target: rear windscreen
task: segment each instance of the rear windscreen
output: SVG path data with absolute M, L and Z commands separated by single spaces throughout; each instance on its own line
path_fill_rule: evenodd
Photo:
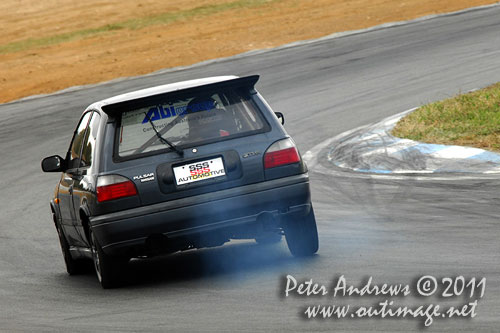
M 254 103 L 250 100 L 249 96 L 232 90 L 227 90 L 219 92 L 208 93 L 202 96 L 182 96 L 181 98 L 171 97 L 151 105 L 147 105 L 127 111 L 121 112 L 117 154 L 121 157 L 126 157 L 162 149 L 169 149 L 169 146 L 157 137 L 160 135 L 174 145 L 181 148 L 187 146 L 196 145 L 248 135 L 264 130 L 265 124 Z

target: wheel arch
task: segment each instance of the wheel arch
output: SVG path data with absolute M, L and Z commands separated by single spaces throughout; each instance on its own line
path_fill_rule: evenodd
M 89 221 L 90 213 L 88 206 L 84 205 L 80 207 L 79 212 L 79 216 L 85 235 L 87 241 L 90 242 L 90 225 Z
M 56 227 L 60 219 L 59 210 L 54 201 L 55 200 L 51 200 L 50 203 L 50 207 L 52 215 L 52 219 Z

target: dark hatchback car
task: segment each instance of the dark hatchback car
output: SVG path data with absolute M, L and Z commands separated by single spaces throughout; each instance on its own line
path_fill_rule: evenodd
M 284 234 L 290 251 L 295 256 L 313 255 L 318 249 L 318 236 L 311 198 L 307 169 L 293 141 L 283 128 L 283 114 L 273 112 L 254 87 L 259 76 L 242 77 L 226 76 L 181 82 L 128 93 L 92 104 L 83 113 L 65 157 L 51 156 L 41 161 L 44 172 L 63 172 L 50 205 L 68 273 L 75 274 L 84 270 L 86 259 L 92 259 L 99 281 L 104 288 L 110 288 L 120 281 L 121 268 L 132 258 L 147 257 L 195 248 L 218 246 L 232 239 L 254 239 L 259 243 L 279 242 Z

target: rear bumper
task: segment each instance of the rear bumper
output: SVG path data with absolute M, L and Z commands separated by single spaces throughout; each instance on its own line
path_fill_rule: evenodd
M 278 220 L 282 218 L 300 217 L 309 213 L 311 204 L 308 173 L 215 192 L 156 204 L 98 216 L 90 217 L 90 225 L 97 239 L 106 253 L 115 255 L 124 253 L 132 254 L 134 248 L 145 244 L 147 238 L 153 235 L 163 235 L 170 239 L 216 231 L 238 226 L 244 226 L 256 222 L 261 214 L 270 214 Z

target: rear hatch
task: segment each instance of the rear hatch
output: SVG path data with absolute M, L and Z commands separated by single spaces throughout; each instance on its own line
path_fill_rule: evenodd
M 135 183 L 142 206 L 264 181 L 265 177 L 263 158 L 265 151 L 275 141 L 284 137 L 283 131 L 271 131 L 269 115 L 275 117 L 256 102 L 253 86 L 259 77 L 254 76 L 162 94 L 137 100 L 110 105 L 102 109 L 113 115 L 114 145 L 111 172 L 127 177 Z

